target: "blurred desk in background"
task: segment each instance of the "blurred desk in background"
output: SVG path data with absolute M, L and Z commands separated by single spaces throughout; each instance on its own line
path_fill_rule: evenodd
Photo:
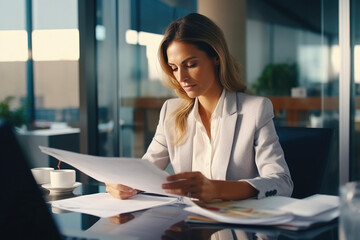
M 29 158 L 29 162 L 31 165 L 31 167 L 43 167 L 50 166 L 56 168 L 58 161 L 48 155 L 44 154 L 40 151 L 39 146 L 43 146 L 56 148 L 75 152 L 79 152 L 79 141 L 80 129 L 76 128 L 65 128 L 61 129 L 57 129 L 27 130 L 21 130 L 17 131 L 17 137 L 20 144 L 23 150 L 25 155 Z
M 339 97 L 316 97 L 296 98 L 288 96 L 267 96 L 272 101 L 274 108 L 275 116 L 280 115 L 281 111 L 285 111 L 286 119 L 286 126 L 300 126 L 300 122 L 309 118 L 310 111 L 322 111 L 320 110 L 329 111 L 339 111 Z M 360 109 L 360 97 L 357 97 L 355 103 L 356 109 Z
M 151 141 L 155 133 L 159 118 L 160 111 L 163 103 L 171 97 L 166 98 L 146 97 L 141 97 L 139 98 L 121 98 L 121 106 L 133 108 L 134 147 L 133 152 L 134 150 L 133 157 L 142 157 Z

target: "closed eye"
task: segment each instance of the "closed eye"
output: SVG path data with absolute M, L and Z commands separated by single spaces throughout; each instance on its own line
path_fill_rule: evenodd
M 169 67 L 170 67 L 172 71 L 177 71 L 177 69 L 178 69 L 176 65 L 170 64 L 169 63 Z
M 185 66 L 188 68 L 192 68 L 197 66 L 197 64 L 195 63 L 191 64 Z

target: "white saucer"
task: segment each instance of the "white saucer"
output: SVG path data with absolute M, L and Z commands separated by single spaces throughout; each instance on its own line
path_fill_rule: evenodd
M 82 185 L 83 184 L 79 182 L 75 182 L 73 186 L 69 187 L 52 187 L 51 184 L 46 184 L 40 185 L 44 188 L 48 190 L 49 190 L 51 195 L 56 195 L 70 193 L 76 188 Z

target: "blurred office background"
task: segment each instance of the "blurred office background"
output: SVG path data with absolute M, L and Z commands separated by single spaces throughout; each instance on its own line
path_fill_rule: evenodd
M 107 156 L 141 157 L 151 140 L 157 124 L 160 107 L 165 100 L 175 95 L 161 84 L 161 73 L 157 60 L 157 49 L 165 27 L 173 20 L 192 12 L 199 12 L 208 16 L 222 27 L 233 55 L 242 65 L 244 78 L 250 92 L 268 97 L 272 100 L 276 117 L 274 121 L 277 126 L 314 127 L 320 128 L 329 127 L 335 130 L 323 188 L 324 193 L 337 193 L 341 175 L 353 180 L 360 180 L 360 14 L 360 0 L 349 0 L 350 7 L 344 15 L 348 16 L 350 24 L 341 27 L 350 30 L 349 78 L 340 81 L 341 61 L 340 40 L 345 32 L 339 30 L 343 17 L 339 12 L 341 0 L 159 0 L 0 0 L 0 101 L 2 105 L 8 103 L 13 111 L 24 107 L 27 126 L 19 130 L 19 135 L 45 128 L 48 134 L 63 129 L 78 129 L 74 150 L 89 154 Z

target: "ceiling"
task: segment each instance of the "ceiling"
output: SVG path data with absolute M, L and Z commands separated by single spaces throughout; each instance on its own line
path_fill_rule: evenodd
M 319 33 L 323 33 L 327 35 L 338 35 L 338 0 L 328 0 L 324 1 L 320 0 L 303 0 L 299 1 L 295 0 L 247 0 L 247 18 L 257 20 L 293 27 L 300 28 Z

